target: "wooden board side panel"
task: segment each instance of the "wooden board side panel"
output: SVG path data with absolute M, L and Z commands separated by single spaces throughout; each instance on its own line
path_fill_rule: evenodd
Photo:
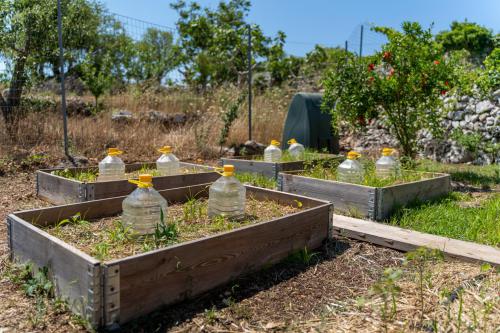
M 424 202 L 444 196 L 451 191 L 450 175 L 444 175 L 438 177 L 410 183 L 391 186 L 377 189 L 377 206 L 376 219 L 380 220 L 386 219 L 398 208 L 416 201 Z
M 219 235 L 181 244 L 145 255 L 141 255 L 111 263 L 120 267 L 120 308 L 119 321 L 123 323 L 150 312 L 160 306 L 191 298 L 229 281 L 240 275 L 279 261 L 295 250 L 319 247 L 328 236 L 329 214 L 329 204 L 269 222 L 254 225 Z
M 375 189 L 357 185 L 323 180 L 300 176 L 296 176 L 292 174 L 280 173 L 281 191 L 298 194 L 327 201 L 333 202 L 335 211 L 353 214 L 366 217 L 372 218 L 374 210 L 375 198 Z
M 235 166 L 235 170 L 237 173 L 240 172 L 257 173 L 270 178 L 275 178 L 277 173 L 276 163 L 270 163 L 261 161 L 257 161 L 241 159 L 230 159 L 222 158 L 222 164 L 231 164 Z
M 75 181 L 56 176 L 40 170 L 36 172 L 37 182 L 37 195 L 41 198 L 53 204 L 65 204 L 85 201 L 85 184 L 80 182 Z
M 71 310 L 85 317 L 95 326 L 99 325 L 101 317 L 101 291 L 99 262 L 70 248 L 61 241 L 44 233 L 35 227 L 15 216 L 9 215 L 11 256 L 14 261 L 24 264 L 30 262 L 35 270 L 42 267 L 48 267 L 49 275 L 54 283 L 56 295 L 67 301 Z

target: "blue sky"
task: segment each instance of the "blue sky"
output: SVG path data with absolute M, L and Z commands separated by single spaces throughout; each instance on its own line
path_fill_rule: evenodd
M 252 8 L 248 18 L 250 22 L 259 24 L 267 35 L 274 35 L 279 29 L 287 34 L 286 52 L 295 55 L 305 55 L 316 43 L 324 45 L 344 45 L 345 40 L 349 40 L 351 45 L 358 51 L 360 24 L 367 23 L 395 27 L 399 27 L 401 22 L 405 20 L 417 21 L 426 26 L 434 23 L 434 33 L 446 29 L 453 20 L 467 20 L 481 24 L 491 29 L 496 33 L 500 32 L 500 0 L 307 0 L 252 0 Z M 102 0 L 108 9 L 112 12 L 175 28 L 177 15 L 169 6 L 170 0 Z M 382 39 L 373 33 L 368 32 L 365 36 L 364 50 L 368 52 L 380 43 Z M 204 6 L 216 7 L 218 0 L 198 0 Z

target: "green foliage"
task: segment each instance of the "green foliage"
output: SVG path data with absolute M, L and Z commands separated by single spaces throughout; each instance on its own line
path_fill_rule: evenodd
M 91 170 L 87 171 L 75 172 L 70 170 L 66 168 L 67 169 L 53 171 L 50 173 L 65 178 L 77 180 L 83 182 L 95 182 L 97 178 L 97 171 L 93 171 Z
M 303 249 L 296 251 L 290 255 L 288 257 L 286 261 L 306 266 L 308 266 L 312 263 L 313 259 L 317 257 L 320 254 L 317 252 L 312 252 L 306 247 L 303 248 Z
M 440 96 L 446 94 L 454 85 L 455 81 L 453 67 L 449 60 L 443 57 L 442 50 L 434 40 L 430 29 L 425 30 L 417 23 L 403 22 L 402 31 L 381 27 L 374 28 L 375 31 L 384 34 L 389 42 L 382 47 L 382 51 L 370 58 L 356 58 L 349 56 L 347 60 L 339 61 L 334 70 L 330 71 L 323 82 L 325 89 L 323 108 L 332 114 L 334 128 L 338 128 L 342 119 L 352 124 L 364 123 L 364 119 L 373 117 L 379 114 L 387 124 L 401 145 L 403 155 L 413 157 L 416 152 L 416 137 L 419 129 L 428 128 L 438 135 L 441 128 L 439 124 L 442 116 L 437 110 L 442 104 Z
M 95 107 L 97 112 L 98 106 L 98 98 L 110 89 L 114 81 L 114 76 L 112 70 L 112 59 L 107 53 L 101 56 L 96 53 L 89 53 L 80 67 L 83 82 L 95 98 Z
M 179 19 L 176 24 L 179 33 L 178 50 L 182 67 L 181 71 L 187 83 L 191 86 L 204 90 L 209 86 L 215 86 L 230 83 L 238 83 L 240 78 L 245 75 L 247 68 L 248 30 L 245 18 L 249 14 L 251 3 L 247 0 L 240 0 L 220 1 L 216 9 L 208 8 L 202 8 L 198 2 L 191 2 L 188 6 L 185 1 L 179 0 L 170 6 L 179 13 Z M 252 25 L 252 49 L 253 59 L 266 58 L 273 54 L 273 60 L 282 60 L 282 42 L 284 38 L 284 34 L 280 32 L 274 41 L 270 38 L 265 36 L 258 25 Z
M 463 22 L 453 21 L 449 31 L 442 31 L 436 35 L 436 41 L 442 44 L 446 52 L 454 50 L 468 50 L 472 56 L 479 59 L 479 64 L 494 47 L 495 40 L 492 32 L 486 28 L 475 23 L 465 21 Z
M 42 267 L 34 275 L 30 275 L 25 278 L 25 282 L 21 285 L 26 295 L 33 297 L 42 296 L 51 296 L 53 293 L 53 284 L 48 276 L 48 267 Z
M 276 187 L 276 181 L 275 179 L 264 176 L 262 174 L 248 173 L 244 173 L 236 172 L 235 177 L 242 183 L 246 183 L 254 186 L 263 187 L 261 188 L 275 189 Z
M 62 227 L 66 225 L 80 225 L 84 226 L 89 225 L 89 222 L 83 218 L 82 217 L 80 213 L 77 213 L 69 218 L 59 221 L 57 225 L 58 228 Z
M 469 195 L 453 192 L 452 194 L 440 200 L 424 204 L 409 206 L 402 209 L 395 213 L 391 218 L 389 223 L 395 225 L 405 228 L 442 236 L 496 246 L 500 245 L 500 225 L 498 222 L 500 218 L 500 195 L 493 195 L 489 198 L 478 201 Z
M 491 53 L 484 61 L 485 71 L 484 76 L 485 74 L 485 81 L 484 85 L 487 90 L 495 90 L 500 88 L 500 47 L 496 47 Z
M 153 234 L 153 240 L 156 248 L 158 248 L 175 242 L 179 235 L 179 232 L 176 224 L 172 221 L 171 223 L 163 221 L 163 218 L 161 222 L 155 226 L 155 230 Z
M 221 147 L 226 143 L 229 133 L 231 127 L 233 123 L 237 118 L 239 114 L 239 110 L 241 106 L 244 102 L 247 96 L 247 92 L 242 92 L 235 102 L 229 105 L 227 111 L 222 114 L 223 127 L 220 132 L 218 142 Z
M 400 269 L 389 268 L 385 269 L 381 278 L 378 282 L 372 285 L 370 289 L 370 295 L 374 296 L 378 296 L 382 298 L 383 302 L 381 309 L 381 315 L 385 325 L 385 329 L 387 332 L 387 321 L 394 318 L 396 314 L 397 310 L 397 304 L 396 297 L 401 293 L 401 288 L 397 285 L 397 281 L 401 278 L 403 272 Z M 390 312 L 389 309 L 389 301 L 390 303 Z
M 171 32 L 159 30 L 155 28 L 149 28 L 141 39 L 135 46 L 137 55 L 137 59 L 134 63 L 132 73 L 131 75 L 138 80 L 154 81 L 156 84 L 160 84 L 167 74 L 175 68 L 177 64 L 177 54 L 173 44 L 173 36 Z

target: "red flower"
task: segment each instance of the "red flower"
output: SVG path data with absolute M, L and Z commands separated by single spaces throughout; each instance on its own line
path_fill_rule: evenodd
M 385 51 L 383 54 L 383 59 L 387 61 L 388 60 L 390 60 L 391 56 L 391 52 Z
M 445 81 L 444 85 L 445 83 L 445 86 L 449 87 L 449 82 L 447 81 Z
M 441 90 L 441 94 L 442 96 L 446 95 L 447 91 L 448 90 Z
M 363 125 L 363 127 L 366 123 L 365 117 L 362 115 L 361 115 L 357 117 L 358 124 Z
M 375 65 L 372 63 L 368 65 L 368 69 L 369 71 L 373 71 L 375 69 Z
M 434 63 L 435 65 L 439 65 L 440 64 L 439 60 L 435 60 Z
M 388 73 L 388 78 L 392 77 L 395 71 L 393 68 L 391 68 L 389 74 Z
M 368 79 L 368 80 L 370 84 L 373 83 L 374 79 L 373 75 L 372 77 L 371 75 Z

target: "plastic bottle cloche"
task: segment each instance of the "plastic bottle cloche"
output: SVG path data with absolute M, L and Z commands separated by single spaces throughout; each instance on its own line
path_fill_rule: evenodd
M 395 150 L 391 148 L 382 148 L 382 156 L 376 162 L 375 167 L 376 167 L 375 171 L 377 178 L 384 178 L 397 177 L 401 176 L 400 164 L 393 155 Z
M 167 213 L 167 202 L 160 193 L 153 188 L 152 180 L 152 176 L 148 174 L 141 174 L 138 180 L 128 180 L 130 182 L 137 185 L 137 188 L 123 200 L 122 207 L 123 211 L 122 216 L 122 221 L 125 226 L 131 228 L 137 235 L 144 235 L 153 233 L 157 225 L 162 222 L 162 219 L 166 219 Z
M 282 152 L 280 148 L 279 149 L 280 142 L 276 140 L 272 139 L 270 144 L 264 151 L 264 161 L 267 162 L 278 162 L 280 161 L 282 156 Z
M 347 159 L 338 166 L 337 171 L 337 180 L 341 182 L 361 184 L 363 182 L 364 176 L 364 171 L 363 166 L 356 160 L 362 155 L 354 151 L 350 151 L 347 155 Z
M 297 160 L 300 159 L 302 159 L 304 157 L 305 149 L 303 145 L 297 142 L 295 138 L 293 138 L 289 140 L 288 141 L 289 146 L 288 151 L 291 157 Z
M 235 169 L 233 165 L 224 165 L 222 176 L 210 186 L 209 190 L 208 211 L 208 217 L 223 216 L 233 218 L 241 217 L 245 214 L 246 194 L 246 188 L 234 176 L 234 171 Z
M 157 150 L 162 154 L 156 162 L 157 169 L 160 175 L 163 176 L 176 175 L 180 173 L 180 169 L 179 160 L 172 152 L 172 146 L 164 146 Z
M 99 172 L 98 176 L 97 181 L 110 181 L 121 180 L 125 179 L 125 165 L 121 158 L 117 157 L 123 153 L 123 152 L 117 148 L 109 148 L 107 155 L 103 160 L 99 162 Z

